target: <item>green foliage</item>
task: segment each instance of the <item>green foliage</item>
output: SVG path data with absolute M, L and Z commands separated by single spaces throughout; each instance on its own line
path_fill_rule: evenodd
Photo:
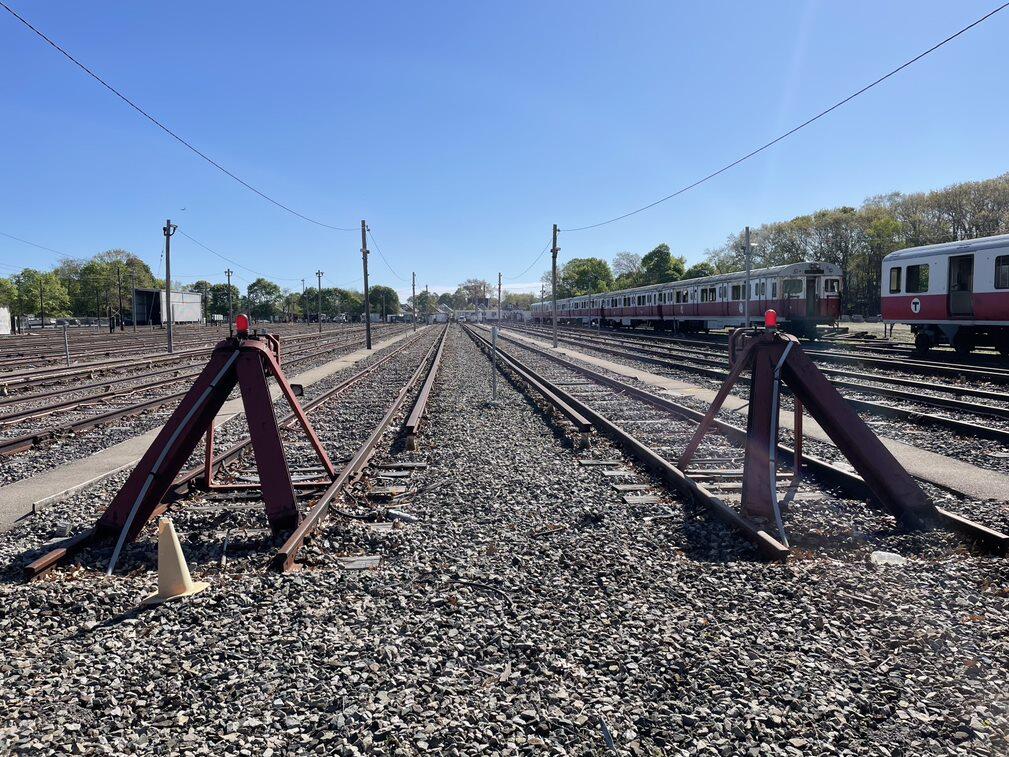
M 53 272 L 44 272 L 27 268 L 9 278 L 14 290 L 12 301 L 13 314 L 21 314 L 39 316 L 43 310 L 46 318 L 69 315 L 70 301 L 69 295 L 62 281 Z
M 14 308 L 16 296 L 16 288 L 14 284 L 10 279 L 0 278 L 0 307 Z
M 223 315 L 226 319 L 228 316 L 228 284 L 215 284 L 210 286 L 208 310 L 210 314 Z M 236 315 L 241 305 L 242 298 L 239 289 L 235 286 L 231 284 L 232 305 Z
M 249 314 L 257 320 L 270 320 L 280 312 L 281 289 L 277 284 L 264 278 L 260 277 L 247 286 L 247 293 Z
M 606 291 L 613 285 L 613 276 L 609 264 L 603 259 L 592 257 L 588 258 L 573 258 L 564 265 L 559 273 L 558 292 L 559 297 L 577 296 L 599 292 Z
M 389 287 L 381 285 L 369 286 L 369 303 L 373 314 L 386 315 L 393 315 L 400 313 L 400 302 L 398 294 L 395 290 Z
M 701 262 L 691 266 L 690 268 L 686 270 L 680 278 L 683 279 L 691 279 L 714 275 L 715 273 L 714 267 L 709 262 Z
M 653 284 L 670 282 L 678 280 L 683 276 L 685 267 L 685 258 L 672 255 L 668 244 L 662 243 L 641 258 L 640 284 Z
M 502 304 L 504 309 L 529 310 L 538 297 L 531 293 L 520 293 L 504 292 L 502 298 Z

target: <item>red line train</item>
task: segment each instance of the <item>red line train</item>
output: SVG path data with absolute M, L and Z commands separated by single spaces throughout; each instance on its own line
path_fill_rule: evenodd
M 692 332 L 741 326 L 745 321 L 746 277 L 745 271 L 562 299 L 557 300 L 558 322 L 594 325 L 601 322 L 604 327 L 649 325 L 658 329 Z M 817 326 L 837 322 L 840 312 L 841 271 L 837 265 L 819 262 L 807 262 L 752 270 L 751 275 L 750 323 L 761 326 L 766 310 L 773 309 L 777 312 L 779 327 L 801 336 L 815 337 Z M 552 315 L 552 302 L 533 303 L 532 316 L 536 322 L 550 322 Z
M 911 325 L 918 351 L 925 352 L 934 345 L 949 344 L 959 353 L 966 355 L 979 346 L 995 347 L 1004 356 L 1009 356 L 1009 235 L 909 248 L 892 253 L 884 257 L 881 284 L 882 315 L 885 322 Z

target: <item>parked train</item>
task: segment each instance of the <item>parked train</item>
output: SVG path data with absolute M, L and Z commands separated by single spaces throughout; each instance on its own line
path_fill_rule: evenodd
M 746 272 L 737 272 L 557 300 L 557 316 L 560 323 L 601 324 L 606 327 L 650 325 L 654 328 L 690 332 L 741 326 L 745 323 Z M 835 323 L 840 313 L 841 270 L 837 265 L 821 262 L 808 262 L 751 270 L 750 323 L 762 325 L 765 311 L 773 309 L 777 312 L 779 327 L 801 336 L 815 337 L 817 325 Z M 552 301 L 532 305 L 533 321 L 548 322 L 552 319 Z
M 923 353 L 937 344 L 950 344 L 960 354 L 969 354 L 976 346 L 993 346 L 1004 356 L 1009 356 L 1009 234 L 978 239 L 908 248 L 887 255 L 883 260 L 881 286 L 883 322 L 909 324 L 914 332 L 916 348 Z

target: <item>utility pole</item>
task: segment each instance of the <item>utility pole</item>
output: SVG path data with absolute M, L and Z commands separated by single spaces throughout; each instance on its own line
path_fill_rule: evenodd
M 558 344 L 557 321 L 557 255 L 560 249 L 557 245 L 557 241 L 558 229 L 557 224 L 553 224 L 552 239 L 552 247 L 551 251 L 552 255 L 552 340 L 553 348 L 557 350 Z
M 302 317 L 307 321 L 308 320 L 307 313 L 306 293 L 305 280 L 304 278 L 301 279 L 302 287 L 302 298 L 301 302 L 302 312 Z
M 412 276 L 412 330 L 416 331 L 417 313 L 416 281 L 416 275 L 413 271 Z
M 749 226 L 745 226 L 744 238 L 746 265 L 746 285 L 745 308 L 745 328 L 749 329 L 751 321 L 750 309 L 751 293 L 751 256 L 750 233 Z
M 367 238 L 366 240 L 367 228 L 366 221 L 362 219 L 361 224 L 362 250 L 363 270 L 364 294 L 365 321 L 366 329 L 366 348 L 370 350 L 372 347 L 370 313 L 369 292 L 368 259 Z
M 40 275 L 39 280 L 39 291 L 40 313 L 40 329 L 44 329 L 45 313 L 44 309 L 43 294 L 43 289 L 44 283 L 42 278 Z
M 137 331 L 136 294 L 136 272 L 135 268 L 131 263 L 131 277 L 132 295 L 131 299 L 132 325 L 132 329 L 135 334 Z
M 227 278 L 228 310 L 229 336 L 233 336 L 233 330 L 234 326 L 233 305 L 232 301 L 233 295 L 232 291 L 231 278 L 233 272 L 229 267 L 225 272 Z
M 163 233 L 165 237 L 165 306 L 162 316 L 163 321 L 167 324 L 167 347 L 169 355 L 174 352 L 173 337 L 173 331 L 174 311 L 171 301 L 171 279 L 170 256 L 170 241 L 171 237 L 175 232 L 178 226 L 171 223 L 170 219 L 166 219 L 166 224 L 163 228 Z
M 499 326 L 501 322 L 502 310 L 502 275 L 499 271 L 498 278 L 498 296 L 497 319 Z
M 321 335 L 322 332 L 322 321 L 321 317 L 322 313 L 322 302 L 321 279 L 324 274 L 321 270 L 317 270 L 316 275 L 318 284 L 317 293 L 318 315 L 318 330 Z
M 121 262 L 117 261 L 116 269 L 117 275 L 117 283 L 119 307 L 119 327 L 120 331 L 124 331 L 123 315 L 124 309 L 121 275 Z

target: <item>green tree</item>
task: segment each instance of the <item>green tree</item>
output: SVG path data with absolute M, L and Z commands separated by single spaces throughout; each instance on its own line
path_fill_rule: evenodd
M 47 318 L 68 315 L 70 303 L 69 296 L 63 283 L 54 273 L 40 271 L 33 269 L 24 269 L 10 278 L 16 293 L 12 304 L 17 314 L 32 314 L 39 318 L 42 310 Z
M 279 313 L 282 292 L 279 286 L 275 283 L 260 277 L 247 286 L 250 315 L 259 320 L 269 320 Z
M 529 293 L 523 293 L 505 292 L 503 295 L 503 307 L 507 309 L 524 310 L 529 310 L 536 299 L 536 295 Z
M 229 286 L 226 284 L 215 284 L 210 287 L 208 309 L 211 314 L 221 315 L 227 318 L 229 313 L 228 306 L 228 292 Z M 237 286 L 231 285 L 232 306 L 236 314 L 241 305 L 241 294 Z
M 613 276 L 609 264 L 603 259 L 591 257 L 589 258 L 574 258 L 565 263 L 559 274 L 558 295 L 562 297 L 578 296 L 606 291 L 613 286 Z
M 671 282 L 680 279 L 683 275 L 685 267 L 685 262 L 684 258 L 672 255 L 668 244 L 662 243 L 641 258 L 641 276 L 642 284 L 653 284 Z
M 5 307 L 10 308 L 14 307 L 17 295 L 16 285 L 11 280 L 4 278 L 0 278 L 0 307 Z
M 400 302 L 398 294 L 395 290 L 389 287 L 381 285 L 369 286 L 369 302 L 372 314 L 387 315 L 394 315 L 400 313 Z
M 714 275 L 714 270 L 710 263 L 706 262 L 700 262 L 693 265 L 684 272 L 681 279 L 691 279 Z

